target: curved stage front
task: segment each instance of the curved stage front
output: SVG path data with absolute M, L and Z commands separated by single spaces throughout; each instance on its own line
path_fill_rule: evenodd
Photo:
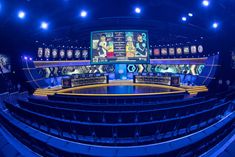
M 49 100 L 54 100 L 69 101 L 81 103 L 104 104 L 108 105 L 109 103 L 114 104 L 124 104 L 122 105 L 140 103 L 144 102 L 145 104 L 154 103 L 161 101 L 169 100 L 178 99 L 184 98 L 186 94 L 186 90 L 182 88 L 163 85 L 149 84 L 138 84 L 123 82 L 121 84 L 117 83 L 104 84 L 90 85 L 74 87 L 75 88 L 59 89 L 54 91 L 50 91 L 47 95 Z M 42 93 L 48 93 L 44 90 L 39 90 L 33 95 L 39 95 Z
M 65 95 L 82 96 L 131 96 L 137 96 L 152 95 L 171 94 L 181 93 L 185 93 L 185 90 L 181 88 L 169 86 L 153 84 L 138 84 L 126 83 L 121 85 L 117 84 L 107 84 L 93 85 L 83 86 L 65 89 L 58 91 L 57 94 Z

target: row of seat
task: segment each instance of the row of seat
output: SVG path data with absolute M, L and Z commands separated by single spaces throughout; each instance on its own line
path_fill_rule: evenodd
M 177 100 L 171 100 L 158 102 L 152 103 L 149 104 L 144 102 L 136 104 L 110 104 L 93 104 L 81 103 L 64 101 L 50 100 L 40 98 L 32 96 L 28 98 L 29 102 L 35 103 L 37 104 L 49 106 L 56 107 L 71 109 L 91 110 L 100 111 L 136 111 L 141 110 L 139 111 L 148 110 L 165 108 L 169 108 L 177 106 L 185 105 L 200 102 L 205 100 L 205 98 L 203 97 L 189 98 Z
M 129 124 L 121 123 L 112 124 L 104 123 L 100 123 L 82 122 L 62 119 L 44 115 L 27 110 L 14 105 L 6 101 L 6 106 L 12 114 L 21 120 L 34 127 L 41 130 L 46 132 L 63 138 L 67 138 L 71 140 L 80 141 L 84 143 L 98 143 L 104 145 L 123 145 L 127 144 L 129 145 L 139 143 L 137 144 L 153 143 L 170 139 L 185 135 L 203 128 L 214 122 L 218 120 L 223 113 L 229 108 L 230 102 L 228 102 L 215 106 L 212 108 L 195 113 L 191 115 L 183 116 L 181 117 L 157 121 L 134 123 L 127 123 Z
M 90 110 L 70 109 L 57 107 L 53 107 L 30 102 L 25 100 L 18 100 L 18 102 L 21 107 L 29 110 L 35 112 L 49 116 L 65 119 L 84 122 L 105 123 L 133 123 L 153 121 L 160 120 L 164 120 L 188 115 L 205 110 L 210 109 L 218 103 L 218 99 L 213 98 L 213 99 L 206 100 L 199 102 L 191 104 L 181 105 L 168 108 L 164 108 L 148 110 L 138 111 L 98 111 Z
M 60 94 L 50 95 L 49 94 L 48 99 L 51 100 L 71 102 L 83 103 L 90 104 L 135 104 L 141 104 L 145 103 L 146 104 L 151 103 L 155 103 L 160 101 L 181 99 L 184 98 L 184 97 L 186 93 L 184 92 L 179 91 L 178 93 L 166 94 L 147 95 L 135 96 L 97 96 L 81 96 L 75 95 L 77 96 Z
M 149 145 L 126 147 L 108 146 L 110 147 L 91 145 L 82 144 L 75 142 L 70 142 L 70 141 L 58 138 L 54 138 L 53 136 L 46 134 L 32 128 L 17 120 L 11 116 L 6 112 L 0 111 L 0 117 L 1 123 L 6 127 L 8 131 L 12 133 L 15 137 L 32 150 L 43 156 L 53 157 L 56 156 L 62 156 L 66 157 L 71 156 L 75 157 L 98 156 L 105 156 L 103 157 L 112 156 L 126 157 L 129 156 L 182 156 L 198 156 L 213 146 L 223 138 L 229 133 L 231 132 L 235 116 L 235 114 L 231 114 L 227 116 L 220 121 L 213 125 L 207 128 L 202 131 L 170 141 Z

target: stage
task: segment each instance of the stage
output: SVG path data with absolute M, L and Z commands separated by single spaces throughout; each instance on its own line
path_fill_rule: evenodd
M 58 94 L 78 96 L 128 96 L 155 95 L 181 93 L 187 92 L 190 94 L 196 94 L 199 92 L 206 92 L 207 88 L 204 86 L 184 86 L 176 87 L 164 85 L 154 84 L 141 84 L 133 83 L 132 80 L 113 80 L 108 83 L 110 84 L 105 84 L 89 85 L 63 89 L 59 86 L 50 88 L 51 89 L 37 89 L 34 93 L 35 96 L 44 96 Z

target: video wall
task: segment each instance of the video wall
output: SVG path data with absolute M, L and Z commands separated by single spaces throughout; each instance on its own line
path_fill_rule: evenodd
M 135 40 L 128 36 L 124 37 L 129 41 L 124 41 L 122 45 L 118 42 L 114 42 L 114 38 L 108 36 L 113 36 L 108 34 L 106 35 L 97 33 L 99 34 L 93 35 L 94 39 L 92 44 L 91 49 L 85 48 L 75 49 L 77 48 L 70 48 L 74 46 L 67 46 L 67 48 L 61 48 L 61 46 L 57 47 L 38 47 L 36 60 L 41 61 L 45 61 L 78 60 L 91 60 L 91 64 L 123 64 L 121 63 L 128 64 L 144 64 L 149 63 L 150 57 L 151 59 L 168 58 L 187 58 L 204 57 L 207 51 L 205 47 L 199 43 L 183 44 L 174 44 L 174 46 L 165 45 L 149 46 L 152 48 L 148 48 L 148 42 L 140 44 L 136 42 L 130 42 Z M 146 39 L 144 34 L 143 37 L 139 36 L 139 40 L 143 39 L 143 41 L 147 40 L 147 33 L 146 35 Z M 100 42 L 101 38 L 107 42 Z M 138 47 L 140 47 L 143 51 L 139 50 Z M 103 47 L 97 45 L 102 45 L 103 43 Z
M 127 72 L 130 73 L 168 73 L 179 74 L 196 75 L 200 75 L 200 74 L 205 66 L 206 65 L 200 64 L 196 65 L 192 64 L 179 64 L 175 65 L 159 64 L 139 64 L 131 64 L 127 65 Z
M 205 65 L 201 64 L 202 65 L 188 65 L 184 64 L 178 65 L 161 65 L 153 64 L 155 65 L 147 64 L 129 64 L 124 67 L 125 68 L 127 73 L 165 73 L 180 74 L 196 76 L 200 75 Z M 55 77 L 62 76 L 68 76 L 78 74 L 106 74 L 115 73 L 115 65 L 111 64 L 107 64 L 109 65 L 99 65 L 79 66 L 66 66 L 45 68 L 39 69 L 38 73 L 42 74 L 45 78 Z
M 141 30 L 115 30 L 109 31 L 111 30 L 107 31 L 96 31 L 91 33 L 91 64 L 110 64 L 131 63 L 149 63 L 149 46 L 148 35 L 147 31 Z
M 10 73 L 11 71 L 11 67 L 10 60 L 6 55 L 0 54 L 0 74 Z

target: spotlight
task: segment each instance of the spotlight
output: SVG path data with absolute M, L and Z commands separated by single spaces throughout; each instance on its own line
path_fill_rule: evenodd
M 141 8 L 137 7 L 136 6 L 135 11 L 137 14 L 141 13 Z
M 46 22 L 42 22 L 41 24 L 41 28 L 45 30 L 48 29 L 48 23 Z
M 28 57 L 25 56 L 24 59 L 27 60 L 28 60 Z
M 215 21 L 212 25 L 213 28 L 216 29 L 218 28 L 219 24 L 216 22 Z
M 193 17 L 193 13 L 188 13 L 189 18 L 190 17 Z
M 82 12 L 81 10 L 80 16 L 84 18 L 85 17 L 87 16 L 87 12 L 83 10 Z
M 30 56 L 29 60 L 32 61 L 32 58 Z
M 202 3 L 202 5 L 206 7 L 209 6 L 210 2 L 207 0 L 203 0 Z
M 19 11 L 18 14 L 18 16 L 20 19 L 24 19 L 26 14 L 25 13 L 24 11 Z
M 184 16 L 180 19 L 185 22 L 186 20 L 187 22 L 187 17 Z

